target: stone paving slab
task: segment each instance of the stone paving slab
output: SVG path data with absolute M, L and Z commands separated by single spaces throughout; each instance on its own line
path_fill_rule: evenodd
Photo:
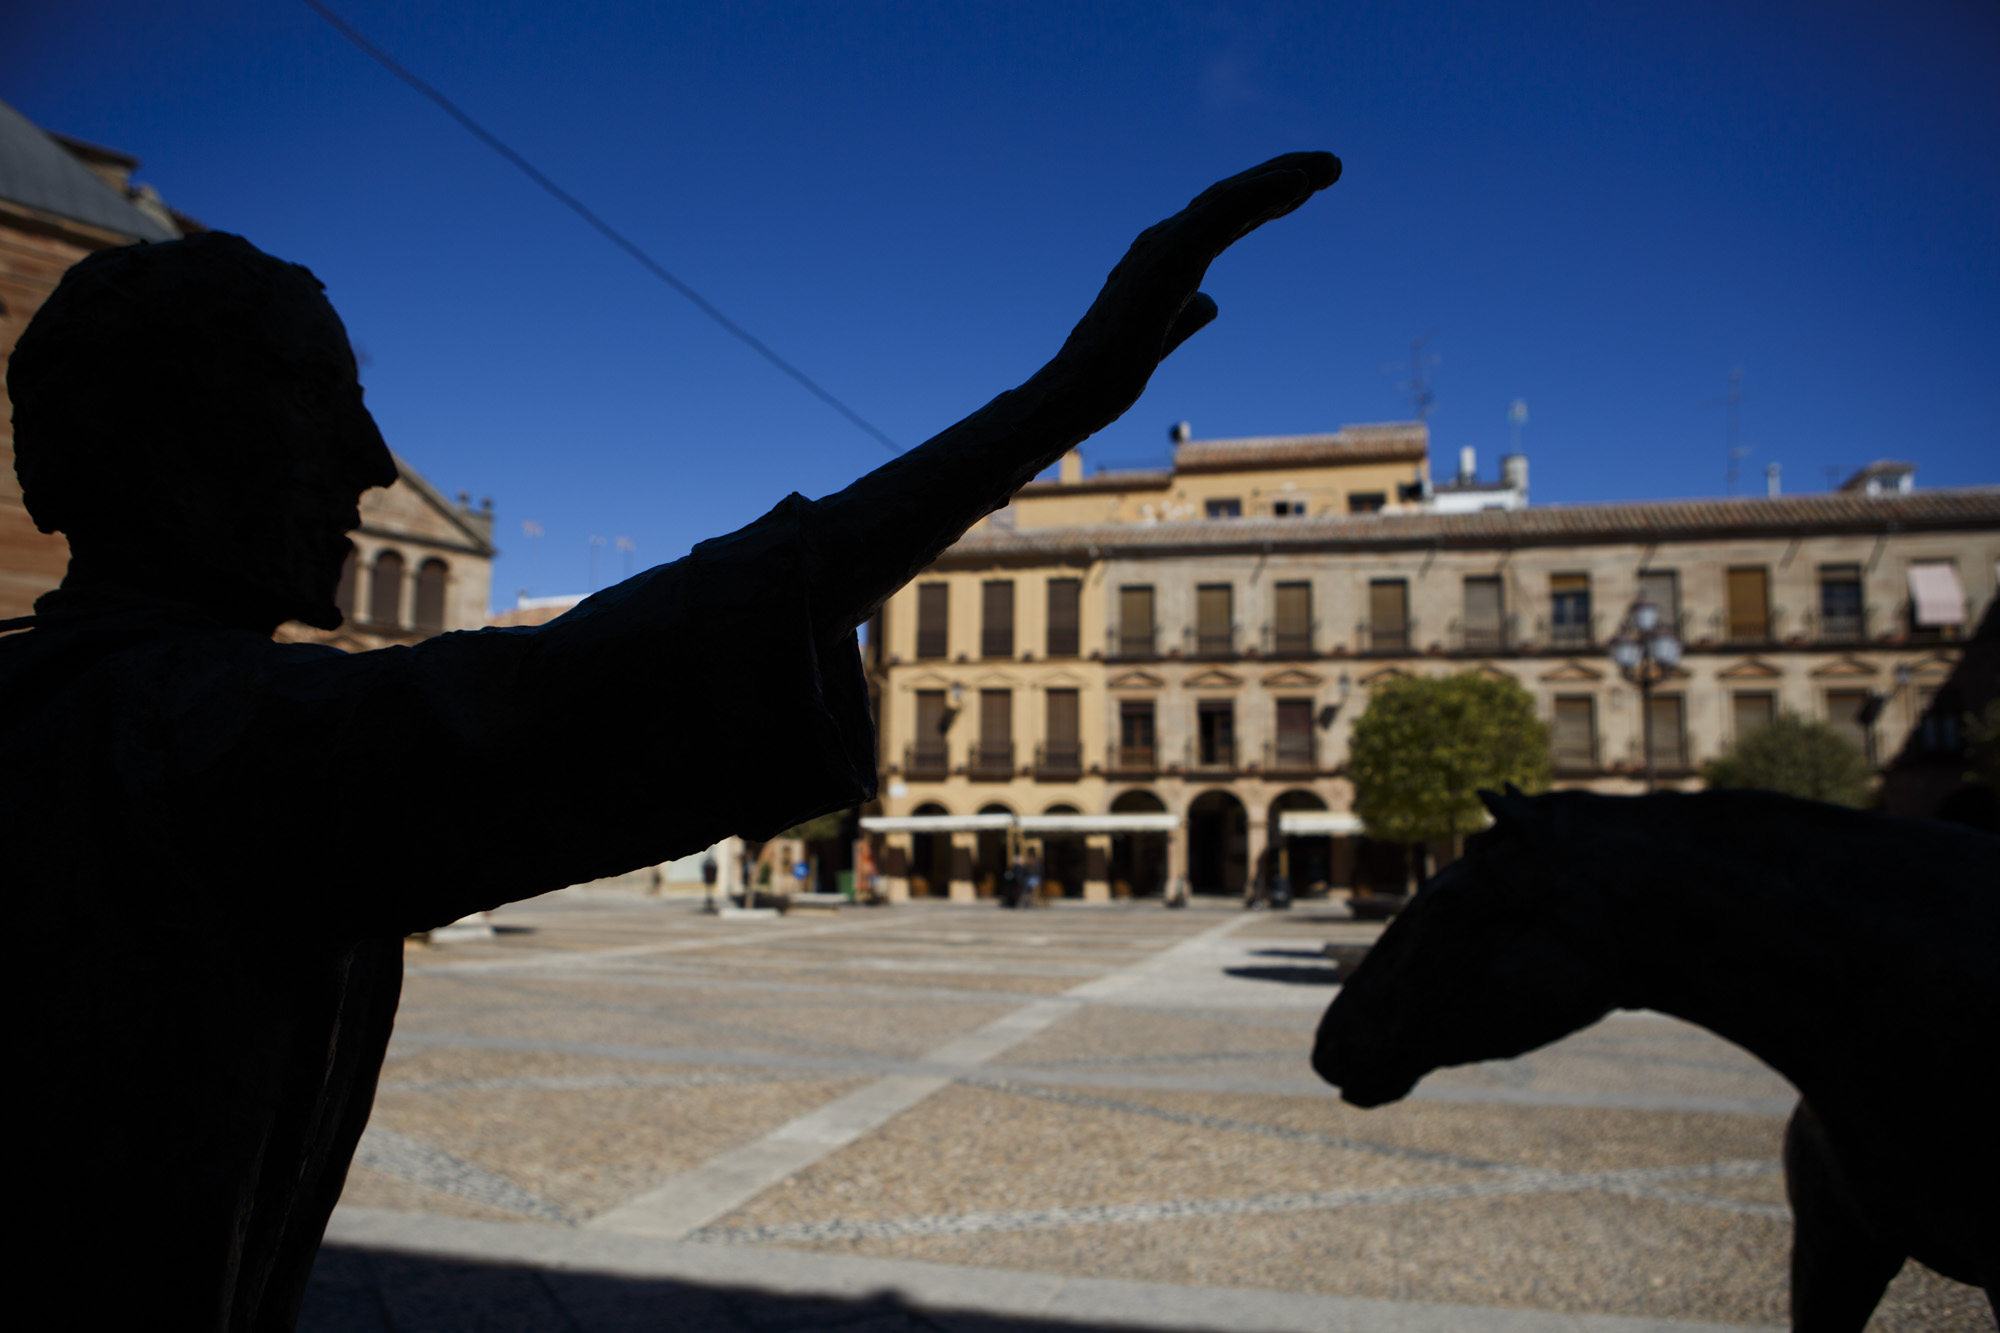
M 1775 1146 L 1793 1101 L 1784 1080 L 1712 1034 L 1657 1014 L 1623 1014 L 1523 1059 L 1440 1072 L 1399 1105 L 1365 1113 L 1346 1106 L 1305 1065 L 1320 1011 L 1336 989 L 1318 945 L 1379 932 L 1321 908 L 1274 914 L 1207 902 L 1181 913 L 1136 904 L 1021 912 L 934 903 L 806 920 L 720 921 L 683 904 L 562 899 L 497 912 L 494 939 L 410 951 L 411 981 L 377 1108 L 323 1263 L 306 1328 L 451 1333 L 478 1329 L 1211 1327 L 1624 1329 L 1765 1324 L 1782 1315 L 1788 1226 Z M 1912 1267 L 1896 1280 L 1869 1333 L 1993 1328 L 1981 1296 Z M 651 1195 L 665 1235 L 631 1236 L 604 1224 Z

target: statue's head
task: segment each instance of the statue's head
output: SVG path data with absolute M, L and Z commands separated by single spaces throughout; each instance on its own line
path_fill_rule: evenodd
M 363 402 L 354 358 L 343 327 L 310 270 L 269 257 L 238 236 L 204 232 L 175 242 L 100 251 L 71 268 L 19 339 L 7 376 L 14 407 L 16 468 L 28 510 L 42 531 L 65 533 L 73 554 L 65 587 L 121 588 L 198 605 L 230 623 L 267 632 L 291 618 L 330 630 L 342 621 L 333 599 L 364 489 L 394 483 L 397 468 Z

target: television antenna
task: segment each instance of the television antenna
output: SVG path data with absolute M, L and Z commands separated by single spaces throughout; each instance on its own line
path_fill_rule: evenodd
M 1439 354 L 1425 352 L 1425 345 L 1431 334 L 1427 333 L 1413 340 L 1407 365 L 1409 377 L 1400 387 L 1409 396 L 1416 419 L 1425 423 L 1434 408 L 1435 398 L 1429 373 L 1442 363 Z M 1398 363 L 1392 363 L 1384 369 L 1393 370 L 1401 368 Z
M 1752 450 L 1739 444 L 1739 409 L 1746 396 L 1742 387 L 1744 372 L 1740 366 L 1729 371 L 1726 392 L 1721 398 L 1708 400 L 1705 406 L 1723 405 L 1726 409 L 1727 460 L 1725 476 L 1726 494 L 1733 496 L 1738 493 L 1740 463 Z

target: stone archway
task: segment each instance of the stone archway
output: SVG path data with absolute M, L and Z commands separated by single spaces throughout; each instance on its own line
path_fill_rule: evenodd
M 1002 878 L 1008 867 L 1011 855 L 1010 829 L 980 830 L 976 835 L 976 848 L 974 857 L 973 878 L 976 894 L 983 899 L 993 897 L 998 893 Z M 1004 804 L 993 802 L 981 806 L 978 813 L 982 815 L 1014 815 L 1014 811 Z
M 1168 833 L 1114 833 L 1111 842 L 1110 878 L 1114 897 L 1142 897 L 1163 895 L 1168 875 L 1169 860 Z M 1123 793 L 1111 802 L 1110 812 L 1117 814 L 1165 813 L 1165 803 L 1151 791 L 1138 787 Z
M 1293 789 L 1282 793 L 1270 803 L 1268 826 L 1273 848 L 1273 873 L 1287 875 L 1294 895 L 1324 892 L 1333 883 L 1334 869 L 1333 839 L 1329 836 L 1279 836 L 1280 816 L 1284 811 L 1325 811 L 1327 804 L 1317 793 L 1303 789 Z
M 1084 890 L 1087 844 L 1083 835 L 1076 833 L 1042 833 L 1041 837 L 1044 895 L 1082 898 Z M 1058 803 L 1048 807 L 1043 813 L 1050 815 L 1072 815 L 1081 813 L 1073 804 Z
M 911 896 L 945 898 L 949 893 L 952 848 L 950 834 L 918 832 L 912 835 L 912 851 L 909 871 Z M 919 806 L 911 813 L 921 816 L 939 816 L 951 813 L 943 806 L 934 801 Z
M 1200 794 L 1189 807 L 1187 817 L 1190 889 L 1197 893 L 1243 895 L 1248 877 L 1248 817 L 1242 802 L 1225 790 L 1213 789 Z

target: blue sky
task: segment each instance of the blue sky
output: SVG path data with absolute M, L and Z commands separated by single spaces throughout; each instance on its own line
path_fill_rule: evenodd
M 1420 333 L 1435 354 L 1434 459 L 1442 472 L 1468 443 L 1492 472 L 1515 397 L 1531 405 L 1523 439 L 1538 504 L 1724 493 L 1726 376 L 1742 368 L 1743 490 L 1780 462 L 1787 490 L 1825 490 L 1829 469 L 1906 456 L 1931 487 L 2000 482 L 2000 18 L 1992 4 L 1009 4 L 572 3 L 340 0 L 333 6 L 724 309 L 905 446 L 919 442 L 1028 374 L 1053 351 L 1131 237 L 1215 179 L 1283 150 L 1330 148 L 1347 166 L 1338 186 L 1225 256 L 1207 282 L 1223 318 L 1176 354 L 1135 409 L 1085 448 L 1099 465 L 1160 464 L 1174 420 L 1203 437 L 1312 431 L 1410 415 L 1401 367 Z M 621 535 L 649 565 L 755 517 L 788 490 L 824 495 L 888 454 L 726 335 L 293 0 L 72 0 L 0 17 L 0 95 L 42 125 L 133 152 L 170 203 L 317 271 L 369 361 L 363 380 L 387 438 L 442 489 L 495 497 L 500 523 L 494 598 L 588 590 L 592 536 L 605 538 L 597 583 L 622 573 Z

